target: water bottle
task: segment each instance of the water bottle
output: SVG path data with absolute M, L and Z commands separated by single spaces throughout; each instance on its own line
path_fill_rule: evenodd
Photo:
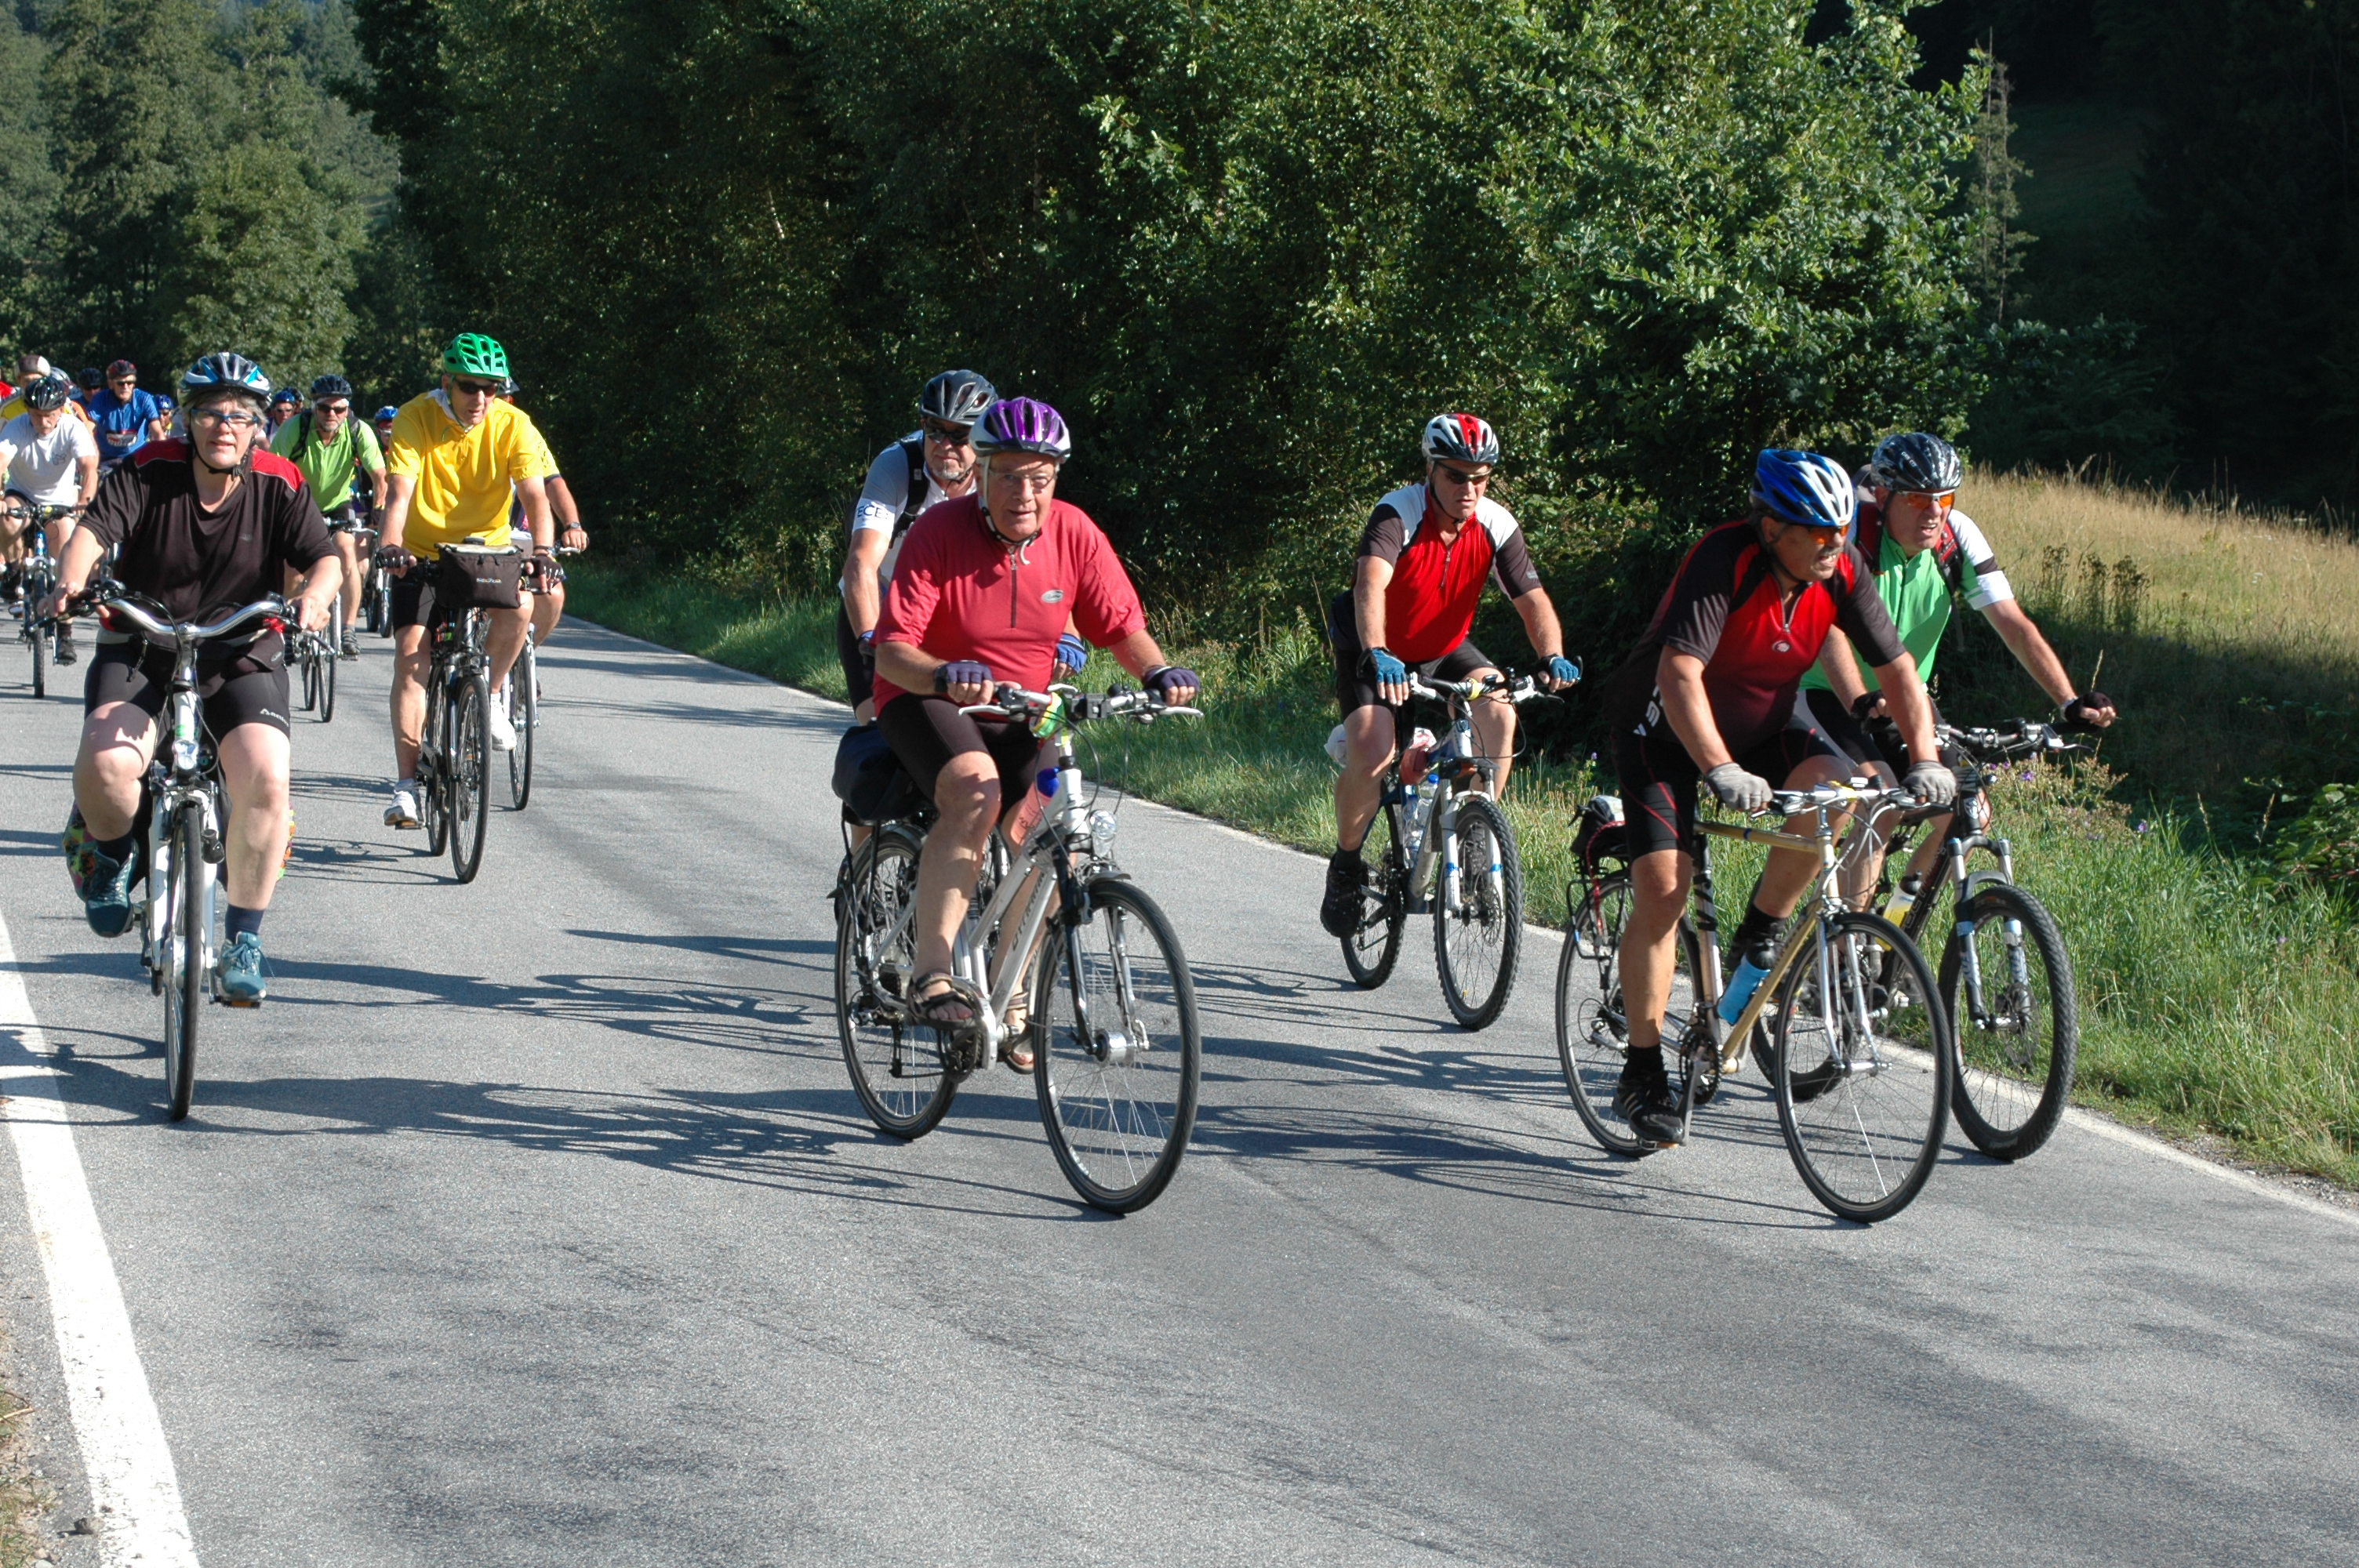
M 1430 730 L 1421 727 L 1413 731 L 1407 745 L 1403 749 L 1400 761 L 1400 775 L 1404 784 L 1414 785 L 1423 778 L 1426 773 L 1430 755 L 1436 744 L 1436 738 Z
M 1755 962 L 1748 952 L 1741 956 L 1716 1010 L 1723 1024 L 1734 1026 L 1768 971 Z
M 1896 925 L 1900 925 L 1914 904 L 1921 889 L 1921 875 L 1910 872 L 1900 879 L 1883 911 L 1883 917 Z

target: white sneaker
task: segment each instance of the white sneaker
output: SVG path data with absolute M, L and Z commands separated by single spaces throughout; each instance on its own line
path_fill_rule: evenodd
M 486 706 L 486 730 L 491 746 L 495 751 L 506 752 L 514 750 L 517 742 L 516 730 L 507 712 L 504 693 L 494 693 Z
M 400 829 L 416 829 L 420 824 L 414 787 L 397 784 L 383 819 L 386 826 Z

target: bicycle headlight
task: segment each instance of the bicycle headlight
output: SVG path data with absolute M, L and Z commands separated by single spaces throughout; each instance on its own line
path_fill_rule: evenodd
M 1089 826 L 1093 842 L 1101 851 L 1109 847 L 1116 837 L 1118 827 L 1117 818 L 1111 813 L 1099 811 L 1091 813 Z
M 185 773 L 197 771 L 200 752 L 198 742 L 191 739 L 177 739 L 172 742 L 171 751 L 172 763 L 175 770 Z

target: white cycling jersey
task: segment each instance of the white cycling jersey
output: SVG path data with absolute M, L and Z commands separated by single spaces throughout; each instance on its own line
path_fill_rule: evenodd
M 893 536 L 877 570 L 880 591 L 890 580 L 906 524 L 948 496 L 928 468 L 919 466 L 924 477 L 924 492 L 914 508 L 910 504 L 910 444 L 923 439 L 919 432 L 914 432 L 883 449 L 872 462 L 860 494 L 852 510 L 850 531 L 853 535 L 865 531 L 882 532 Z

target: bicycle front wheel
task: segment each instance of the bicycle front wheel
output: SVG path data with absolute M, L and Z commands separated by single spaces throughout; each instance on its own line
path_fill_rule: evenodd
M 1633 893 L 1627 874 L 1616 873 L 1596 882 L 1593 893 L 1576 885 L 1576 893 L 1586 901 L 1574 908 L 1560 960 L 1555 1008 L 1559 1059 L 1576 1109 L 1593 1139 L 1609 1152 L 1634 1157 L 1652 1152 L 1658 1145 L 1636 1138 L 1614 1105 L 1628 1051 L 1628 1027 L 1619 970 L 1620 946 L 1631 912 Z M 1674 1043 L 1687 1039 L 1699 1020 L 1698 937 L 1684 919 L 1676 928 L 1672 985 L 1662 1025 L 1662 1039 Z
M 201 810 L 193 803 L 183 806 L 170 838 L 169 866 L 161 873 L 169 879 L 171 908 L 166 924 L 163 993 L 165 1000 L 164 1070 L 168 1120 L 177 1122 L 188 1116 L 192 1096 L 197 1037 L 205 995 L 211 912 L 211 868 L 203 857 Z
M 1961 1128 L 1982 1153 L 2011 1162 L 2035 1152 L 2051 1137 L 2068 1100 L 2077 1054 L 2077 1000 L 2070 959 L 2051 916 L 2030 894 L 2013 885 L 1989 882 L 1969 900 L 1942 956 L 1940 983 L 1959 1058 L 1951 1107 Z M 1962 981 L 1968 943 L 1980 978 L 1979 1003 Z
M 1512 992 L 1519 957 L 1523 914 L 1523 889 L 1519 855 L 1512 832 L 1498 805 L 1484 795 L 1471 792 L 1458 797 L 1454 827 L 1437 882 L 1434 913 L 1436 958 L 1443 998 L 1455 1021 L 1467 1031 L 1481 1030 L 1495 1021 Z
M 840 1041 L 854 1089 L 863 1108 L 881 1130 L 898 1139 L 916 1139 L 938 1126 L 953 1097 L 958 1079 L 945 1069 L 943 1032 L 912 1021 L 906 1003 L 914 971 L 914 914 L 920 841 L 903 827 L 882 828 L 854 850 L 838 888 L 834 989 Z
M 1397 960 L 1406 924 L 1408 871 L 1396 833 L 1397 807 L 1383 805 L 1373 818 L 1360 851 L 1367 871 L 1359 922 L 1353 932 L 1342 939 L 1343 958 L 1354 983 L 1365 989 L 1379 987 L 1388 979 Z
M 320 720 L 322 724 L 332 721 L 335 710 L 338 665 L 341 653 L 332 652 L 321 661 Z
M 504 697 L 517 741 L 507 755 L 511 809 L 521 811 L 527 804 L 531 789 L 537 716 L 537 663 L 532 640 L 528 634 L 523 648 L 510 672 Z
M 1778 982 L 1773 1082 L 1780 1124 L 1798 1172 L 1813 1195 L 1836 1216 L 1865 1224 L 1896 1216 L 1919 1194 L 1937 1161 L 1950 1105 L 1953 1062 L 1946 1012 L 1939 1002 L 1932 974 L 1913 943 L 1880 916 L 1848 911 L 1798 931 L 1791 939 L 1805 946 Z
M 1168 1186 L 1184 1153 L 1197 1109 L 1201 1040 L 1191 977 L 1175 934 L 1158 904 L 1127 881 L 1101 876 L 1085 884 L 1085 916 L 1065 912 L 1052 924 L 1037 979 L 1033 1011 L 1036 1091 L 1049 1141 L 1068 1180 L 1087 1203 L 1110 1213 L 1130 1213 L 1151 1204 Z
M 451 752 L 445 761 L 450 798 L 451 849 L 455 879 L 462 884 L 473 881 L 480 867 L 489 814 L 491 773 L 487 721 L 488 692 L 485 677 L 479 672 L 466 679 L 452 697 Z
M 46 630 L 40 630 L 28 638 L 32 661 L 32 688 L 35 698 L 43 698 L 46 695 L 46 668 L 49 649 L 50 633 Z
M 370 581 L 367 609 L 371 631 L 380 637 L 391 637 L 394 633 L 390 603 L 392 577 L 388 570 L 380 568 L 374 569 Z

